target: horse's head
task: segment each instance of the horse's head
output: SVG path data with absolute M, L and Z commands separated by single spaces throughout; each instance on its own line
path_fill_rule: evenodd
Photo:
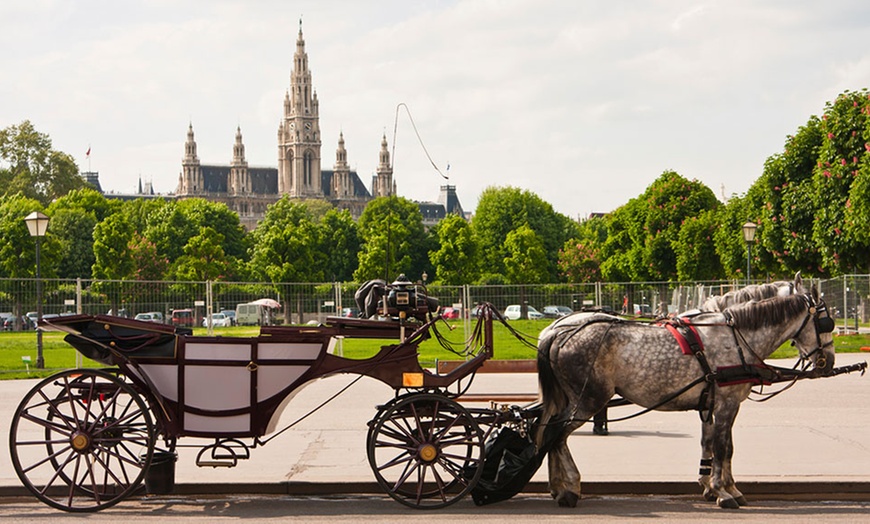
M 833 338 L 834 321 L 824 301 L 820 298 L 817 287 L 813 286 L 811 292 L 803 295 L 807 305 L 807 317 L 795 335 L 792 340 L 798 349 L 801 360 L 811 360 L 814 366 L 812 376 L 822 376 L 827 374 L 833 369 L 835 357 Z

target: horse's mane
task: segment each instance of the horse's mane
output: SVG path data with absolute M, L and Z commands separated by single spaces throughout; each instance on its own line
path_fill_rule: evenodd
M 756 329 L 784 324 L 798 314 L 807 312 L 807 305 L 806 298 L 802 295 L 791 295 L 787 296 L 777 296 L 759 301 L 753 301 L 728 307 L 723 311 L 731 315 L 734 327 L 749 329 Z
M 775 281 L 777 282 L 766 283 L 758 285 L 752 285 L 720 295 L 710 297 L 699 307 L 703 311 L 722 311 L 730 307 L 740 304 L 752 301 L 759 301 L 779 296 L 791 295 L 794 291 L 794 283 L 786 281 Z M 789 292 L 785 295 L 780 294 L 784 288 L 788 288 Z

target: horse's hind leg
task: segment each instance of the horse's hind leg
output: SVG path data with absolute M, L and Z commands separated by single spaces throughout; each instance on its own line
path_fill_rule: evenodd
M 574 428 L 565 431 L 564 436 L 550 450 L 548 454 L 549 484 L 551 494 L 556 500 L 560 507 L 576 507 L 581 495 L 580 473 L 574 461 L 566 440 Z
M 731 472 L 731 461 L 733 454 L 732 426 L 739 409 L 739 402 L 727 402 L 720 398 L 714 410 L 713 433 L 713 457 L 711 477 L 711 489 L 716 496 L 718 506 L 722 508 L 735 509 L 746 504 L 745 497 L 737 489 Z

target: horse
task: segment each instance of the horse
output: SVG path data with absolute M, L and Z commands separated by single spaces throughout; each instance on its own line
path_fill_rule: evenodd
M 741 402 L 747 398 L 755 381 L 739 380 L 727 384 L 721 381 L 727 371 L 765 368 L 763 361 L 786 341 L 793 340 L 802 359 L 812 362 L 811 376 L 823 376 L 834 368 L 833 330 L 834 322 L 814 286 L 810 293 L 797 293 L 733 305 L 721 311 L 700 312 L 689 320 L 682 319 L 684 330 L 693 341 L 681 341 L 666 327 L 630 321 L 601 313 L 568 316 L 558 320 L 541 332 L 538 347 L 538 364 L 542 411 L 536 436 L 538 451 L 548 450 L 550 492 L 560 506 L 575 506 L 580 497 L 580 474 L 567 446 L 567 437 L 604 407 L 614 394 L 645 408 L 667 411 L 697 410 L 709 416 L 709 431 L 702 431 L 702 447 L 710 452 L 710 463 L 708 498 L 715 498 L 720 508 L 738 508 L 747 502 L 735 485 L 731 469 L 733 450 L 731 430 Z M 683 351 L 688 344 L 693 351 Z
M 721 311 L 735 304 L 775 297 L 776 296 L 787 296 L 793 294 L 801 294 L 805 293 L 802 283 L 800 272 L 797 272 L 794 282 L 786 281 L 776 281 L 768 283 L 749 285 L 743 288 L 726 293 L 723 295 L 715 295 L 708 298 L 697 308 L 702 311 Z

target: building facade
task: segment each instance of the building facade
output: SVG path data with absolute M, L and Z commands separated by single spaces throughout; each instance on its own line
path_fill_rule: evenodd
M 293 62 L 290 85 L 283 102 L 283 115 L 277 133 L 277 168 L 249 166 L 245 157 L 245 149 L 241 129 L 236 130 L 232 161 L 229 165 L 205 164 L 199 160 L 192 122 L 188 129 L 175 198 L 197 197 L 224 203 L 239 215 L 242 225 L 252 230 L 265 214 L 267 207 L 286 195 L 291 198 L 327 200 L 337 208 L 349 210 L 354 218 L 359 218 L 367 203 L 375 197 L 396 194 L 386 137 L 382 138 L 377 171 L 369 191 L 356 172 L 349 167 L 343 132 L 339 134 L 333 170 L 322 169 L 322 140 L 319 118 L 319 101 L 314 87 L 300 22 Z

